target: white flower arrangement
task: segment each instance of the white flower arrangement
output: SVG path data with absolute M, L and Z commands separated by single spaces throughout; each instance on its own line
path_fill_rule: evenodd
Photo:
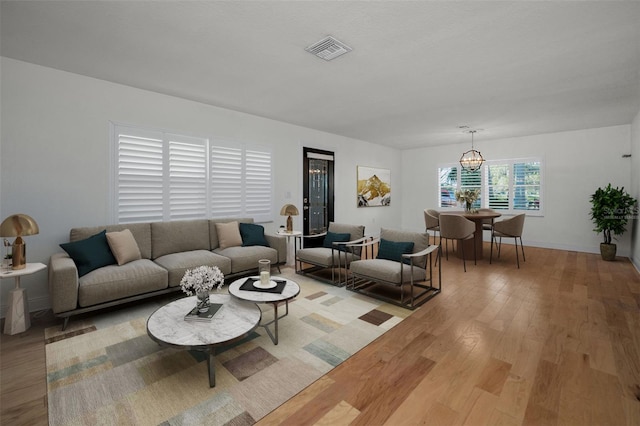
M 212 290 L 216 285 L 218 290 L 224 285 L 224 275 L 218 267 L 214 266 L 200 266 L 186 271 L 180 283 L 183 292 L 190 296 L 199 292 Z
M 480 194 L 480 189 L 466 189 L 464 190 L 455 190 L 455 197 L 458 202 L 464 203 L 471 204 L 477 200 Z

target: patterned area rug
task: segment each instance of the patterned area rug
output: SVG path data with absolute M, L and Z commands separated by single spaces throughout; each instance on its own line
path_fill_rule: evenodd
M 98 424 L 175 425 L 245 425 L 254 423 L 401 321 L 412 312 L 389 304 L 315 281 L 285 270 L 283 275 L 298 282 L 302 293 L 289 304 L 289 315 L 280 321 L 279 344 L 274 345 L 263 328 L 259 328 L 243 341 L 232 346 L 219 348 L 216 353 L 216 388 L 209 388 L 206 360 L 203 353 L 161 347 L 146 335 L 146 319 L 161 303 L 157 302 L 91 318 L 90 322 L 72 321 L 68 330 L 62 333 L 58 327 L 46 330 L 46 354 L 49 416 L 50 425 Z M 263 321 L 270 321 L 273 310 L 270 305 L 262 305 Z

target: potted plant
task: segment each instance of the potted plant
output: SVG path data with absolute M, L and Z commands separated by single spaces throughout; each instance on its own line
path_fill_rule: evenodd
M 596 227 L 593 229 L 597 233 L 603 232 L 604 242 L 600 244 L 600 250 L 603 260 L 615 260 L 617 246 L 612 241 L 612 233 L 617 236 L 622 235 L 625 231 L 628 220 L 634 212 L 635 206 L 637 201 L 626 192 L 623 187 L 619 188 L 615 188 L 608 184 L 606 188 L 598 188 L 595 193 L 591 195 L 591 218 Z

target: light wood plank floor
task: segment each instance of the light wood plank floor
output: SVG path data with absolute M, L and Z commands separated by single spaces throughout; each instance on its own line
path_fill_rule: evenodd
M 417 425 L 640 425 L 640 277 L 628 260 L 620 258 L 614 262 L 603 262 L 599 255 L 525 247 L 527 259 L 517 270 L 513 246 L 504 245 L 502 258 L 490 265 L 487 260 L 467 263 L 467 274 L 462 271 L 462 261 L 451 255 L 443 263 L 443 292 L 414 312 L 411 316 L 260 421 L 259 425 L 285 424 L 290 425 Z M 47 424 L 45 369 L 43 329 L 58 322 L 47 313 L 32 319 L 32 329 L 17 336 L 2 335 L 0 342 L 0 424 Z

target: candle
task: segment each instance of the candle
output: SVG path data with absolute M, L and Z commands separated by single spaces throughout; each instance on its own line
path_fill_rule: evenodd
M 270 279 L 270 273 L 267 271 L 261 271 L 260 274 L 260 279 L 261 285 L 265 286 L 269 285 Z

